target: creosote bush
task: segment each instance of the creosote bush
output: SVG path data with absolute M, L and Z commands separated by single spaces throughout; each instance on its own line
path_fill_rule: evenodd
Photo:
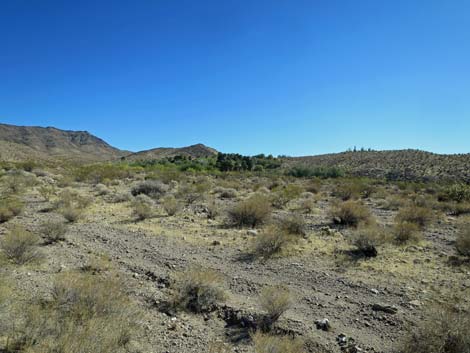
M 271 226 L 264 230 L 259 234 L 258 234 L 254 240 L 253 247 L 253 256 L 260 258 L 266 259 L 271 257 L 276 254 L 280 253 L 291 244 L 295 242 L 296 237 L 277 227 Z
M 259 332 L 252 335 L 252 339 L 256 353 L 301 353 L 305 352 L 303 346 L 304 345 L 303 341 L 297 338 L 295 339 L 285 336 L 276 336 Z
M 332 206 L 331 211 L 331 216 L 334 222 L 338 224 L 357 227 L 360 224 L 368 224 L 372 223 L 372 219 L 371 214 L 368 208 L 360 203 L 350 200 Z
M 174 196 L 170 195 L 165 197 L 161 200 L 161 204 L 168 216 L 172 216 L 176 214 L 179 210 L 180 209 L 180 205 L 178 201 Z
M 407 338 L 403 343 L 400 353 L 470 353 L 470 317 L 468 312 L 460 311 L 453 309 L 446 309 L 438 308 L 433 310 L 426 320 L 421 320 L 419 325 Z
M 414 223 L 406 222 L 399 222 L 394 225 L 392 232 L 393 237 L 395 242 L 399 244 L 413 243 L 417 243 L 422 240 L 423 237 L 419 226 Z
M 261 292 L 259 297 L 260 305 L 264 312 L 263 320 L 261 329 L 264 331 L 270 331 L 272 327 L 279 319 L 290 307 L 292 303 L 291 293 L 287 288 L 280 286 L 270 286 L 264 288 Z
M 40 241 L 39 237 L 29 232 L 20 226 L 15 226 L 5 235 L 0 240 L 0 248 L 7 259 L 16 264 L 21 265 L 39 260 L 42 256 L 38 249 L 38 245 Z
M 116 281 L 99 276 L 94 276 L 82 274 L 66 273 L 59 278 L 54 285 L 49 300 L 40 300 L 38 304 L 33 302 L 23 308 L 19 323 L 8 339 L 7 352 L 36 352 L 40 353 L 53 352 L 75 353 L 90 352 L 114 352 L 121 353 L 128 352 L 127 346 L 136 327 L 135 323 L 136 311 L 126 295 L 121 289 L 122 285 Z
M 155 199 L 158 199 L 164 195 L 168 190 L 168 186 L 157 180 L 146 180 L 133 187 L 131 190 L 131 195 L 135 196 L 143 194 Z
M 462 255 L 469 257 L 470 257 L 470 225 L 465 225 L 467 226 L 462 227 L 457 237 L 456 244 L 456 248 L 458 252 Z
M 275 188 L 270 196 L 272 205 L 274 207 L 280 209 L 284 208 L 287 204 L 289 202 L 299 197 L 304 190 L 302 187 L 296 184 L 289 184 L 285 186 L 280 186 Z
M 378 226 L 367 226 L 358 228 L 354 233 L 351 238 L 351 243 L 356 249 L 356 254 L 359 254 L 365 257 L 374 257 L 378 255 L 377 247 L 388 241 L 388 236 L 385 230 Z
M 91 199 L 87 197 L 81 195 L 77 192 L 70 190 L 64 190 L 60 195 L 59 200 L 56 202 L 55 207 L 58 208 L 58 212 L 69 222 L 75 222 L 82 217 L 85 208 L 91 203 Z
M 258 193 L 247 199 L 240 202 L 228 211 L 228 215 L 229 221 L 233 226 L 244 227 L 242 226 L 254 227 L 258 226 L 262 224 L 267 220 L 271 213 L 270 203 L 267 197 Z
M 197 269 L 189 270 L 179 275 L 175 283 L 175 290 L 173 300 L 175 306 L 197 313 L 212 311 L 217 303 L 225 298 L 225 294 L 221 287 L 222 279 L 221 275 L 213 270 L 198 268 Z
M 139 194 L 139 195 L 135 197 L 131 204 L 133 211 L 134 216 L 139 220 L 144 220 L 150 218 L 154 215 L 154 207 L 153 200 L 144 194 Z
M 56 221 L 45 221 L 40 227 L 40 232 L 44 239 L 45 244 L 50 244 L 65 240 L 65 235 L 67 227 L 64 223 Z
M 403 222 L 413 223 L 417 225 L 422 228 L 428 225 L 432 219 L 434 213 L 429 208 L 418 206 L 413 204 L 401 209 L 400 209 L 396 217 L 396 220 L 398 223 Z
M 279 228 L 289 234 L 300 236 L 306 236 L 306 224 L 304 219 L 301 215 L 297 213 L 293 213 L 284 217 L 279 220 Z
M 0 223 L 6 222 L 7 221 L 13 218 L 21 213 L 24 207 L 22 202 L 18 199 L 14 197 L 6 197 L 8 198 L 0 199 Z

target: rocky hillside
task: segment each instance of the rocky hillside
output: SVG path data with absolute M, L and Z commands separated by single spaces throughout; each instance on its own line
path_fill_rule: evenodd
M 44 160 L 54 158 L 58 158 L 70 160 L 93 161 L 99 161 L 115 159 L 129 153 L 118 149 L 111 146 L 101 139 L 85 131 L 68 131 L 50 127 L 35 127 L 0 124 L 0 159 L 8 161 L 28 160 L 37 159 Z
M 416 150 L 397 150 L 395 151 L 367 151 L 347 152 L 314 156 L 296 157 L 286 158 L 285 162 L 288 166 L 303 165 L 315 167 L 325 166 L 330 167 L 334 166 L 339 167 L 352 174 L 362 176 L 396 179 L 403 180 L 438 180 L 446 179 L 470 181 L 470 154 L 465 154 L 445 155 Z
M 125 157 L 126 160 L 134 161 L 141 160 L 153 160 L 172 157 L 177 156 L 185 156 L 193 158 L 201 158 L 214 156 L 218 153 L 215 149 L 208 147 L 203 144 L 198 144 L 180 148 L 169 148 L 162 147 L 133 153 Z

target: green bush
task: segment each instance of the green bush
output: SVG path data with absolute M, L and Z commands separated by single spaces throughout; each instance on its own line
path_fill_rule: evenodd
M 176 214 L 179 210 L 180 209 L 180 205 L 178 201 L 175 197 L 171 195 L 172 196 L 167 196 L 162 199 L 161 204 L 167 214 L 167 215 L 172 216 Z
M 131 207 L 132 205 L 134 217 L 135 215 L 137 219 L 138 220 L 144 220 L 152 217 L 154 214 L 153 200 L 144 194 L 139 194 L 141 195 L 136 196 L 132 202 Z
M 289 184 L 285 186 L 280 186 L 274 189 L 271 195 L 271 201 L 272 205 L 276 208 L 281 209 L 289 202 L 297 198 L 301 195 L 304 190 L 301 186 L 294 184 Z
M 18 215 L 22 212 L 24 206 L 22 202 L 18 199 L 13 197 L 9 197 L 4 199 L 0 199 L 0 223 L 6 222 L 7 221 Z
M 258 226 L 262 224 L 267 220 L 271 213 L 270 203 L 267 197 L 258 193 L 247 199 L 240 202 L 228 211 L 228 215 L 229 221 L 233 226 L 244 227 L 242 226 L 254 227 Z
M 452 201 L 460 203 L 461 202 L 470 201 L 470 185 L 464 184 L 453 184 L 443 189 L 438 195 L 439 201 Z
M 395 242 L 399 244 L 412 243 L 417 243 L 423 239 L 423 237 L 419 226 L 414 223 L 404 222 L 400 222 L 394 225 L 392 234 Z
M 306 232 L 306 224 L 304 218 L 299 213 L 295 213 L 284 217 L 279 220 L 279 228 L 289 234 L 300 236 L 305 236 Z
M 384 243 L 388 240 L 388 236 L 385 231 L 385 230 L 376 226 L 359 227 L 354 233 L 351 238 L 351 243 L 356 247 L 356 252 L 366 257 L 374 257 L 378 255 L 377 248 L 378 246 Z
M 340 169 L 336 167 L 317 167 L 301 166 L 297 166 L 290 169 L 287 174 L 294 177 L 301 178 L 310 178 L 314 177 L 323 178 L 337 178 L 343 176 L 344 172 Z

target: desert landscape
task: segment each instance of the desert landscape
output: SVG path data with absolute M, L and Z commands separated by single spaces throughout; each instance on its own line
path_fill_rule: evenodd
M 86 132 L 0 124 L 0 352 L 82 353 L 91 352 L 217 353 L 232 352 L 279 353 L 355 352 L 412 353 L 470 353 L 470 197 L 469 174 L 470 155 L 441 155 L 412 150 L 394 151 L 350 151 L 338 154 L 304 157 L 226 154 L 201 144 L 180 148 L 160 148 L 134 153 L 116 148 Z

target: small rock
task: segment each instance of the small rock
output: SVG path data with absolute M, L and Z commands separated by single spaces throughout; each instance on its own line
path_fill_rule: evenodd
M 396 307 L 389 305 L 385 305 L 376 303 L 372 305 L 372 310 L 377 311 L 379 311 L 391 314 L 396 314 L 398 310 Z
M 259 234 L 258 233 L 257 230 L 251 229 L 247 231 L 247 235 L 255 236 Z
M 321 320 L 316 320 L 315 323 L 317 329 L 320 329 L 324 331 L 330 331 L 328 330 L 332 327 L 331 326 L 328 319 L 325 318 Z

